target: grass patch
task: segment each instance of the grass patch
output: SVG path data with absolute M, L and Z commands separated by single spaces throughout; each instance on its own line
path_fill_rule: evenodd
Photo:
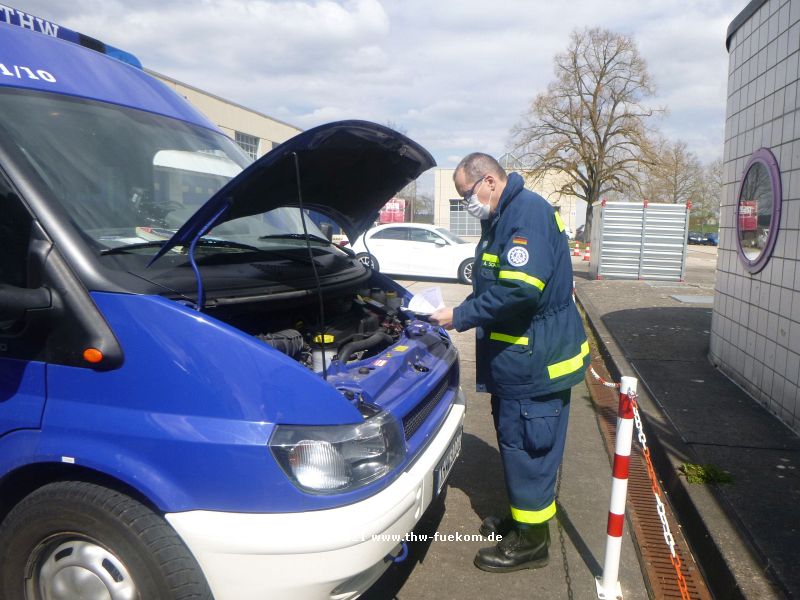
M 709 483 L 720 484 L 729 484 L 733 483 L 733 478 L 729 473 L 714 465 L 700 465 L 688 463 L 684 463 L 678 468 L 686 477 L 688 483 L 705 484 Z

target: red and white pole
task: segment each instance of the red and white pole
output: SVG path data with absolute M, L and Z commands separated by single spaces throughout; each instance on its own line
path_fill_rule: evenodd
M 597 596 L 599 600 L 607 600 L 622 599 L 621 587 L 618 580 L 629 470 L 630 458 L 634 425 L 634 416 L 631 398 L 636 392 L 638 382 L 635 377 L 621 377 L 615 453 L 613 464 L 613 474 L 610 506 L 607 525 L 607 539 L 602 577 L 596 577 Z

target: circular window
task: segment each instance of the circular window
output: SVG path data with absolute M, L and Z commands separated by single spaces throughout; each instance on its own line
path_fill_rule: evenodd
M 752 273 L 756 273 L 763 269 L 771 256 L 777 236 L 779 227 L 782 194 L 779 168 L 774 156 L 767 148 L 761 148 L 753 154 L 744 171 L 744 175 L 739 189 L 737 208 L 737 235 L 739 255 L 746 268 Z

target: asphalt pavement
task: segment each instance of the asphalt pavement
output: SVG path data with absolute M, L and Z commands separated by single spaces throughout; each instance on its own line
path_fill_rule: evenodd
M 598 339 L 608 367 L 615 379 L 623 375 L 639 377 L 639 402 L 657 470 L 682 524 L 682 529 L 716 599 L 800 598 L 800 572 L 795 563 L 800 545 L 800 438 L 711 364 L 708 358 L 717 248 L 690 246 L 684 282 L 588 280 L 588 261 L 573 257 L 578 301 Z M 689 484 L 679 469 L 684 463 L 715 467 L 730 477 L 731 483 Z
M 689 246 L 685 282 L 589 280 L 587 262 L 573 256 L 577 298 L 614 380 L 625 374 L 639 378 L 638 402 L 653 459 L 669 502 L 680 520 L 681 530 L 716 599 L 800 599 L 800 569 L 795 568 L 800 542 L 800 437 L 725 376 L 708 359 L 717 248 Z M 498 598 L 505 599 L 597 599 L 594 577 L 600 574 L 604 558 L 606 518 L 610 494 L 610 460 L 598 425 L 597 410 L 584 383 L 573 388 L 569 429 L 558 499 L 559 511 L 547 568 L 504 574 L 483 573 L 471 564 L 475 552 L 489 542 L 453 540 L 458 535 L 474 535 L 483 517 L 504 510 L 507 503 L 487 395 L 474 392 L 474 332 L 452 334 L 461 356 L 462 384 L 468 401 L 462 454 L 451 476 L 446 497 L 428 512 L 415 532 L 440 538 L 410 543 L 408 560 L 391 568 L 366 595 L 367 600 Z M 648 593 L 627 523 L 624 533 L 620 582 L 625 599 L 648 598 Z M 400 281 L 414 292 L 433 286 L 441 286 L 447 305 L 457 305 L 470 291 L 466 285 L 432 281 Z M 714 467 L 730 477 L 730 483 L 690 484 L 680 469 L 686 464 Z
M 451 475 L 446 498 L 428 511 L 415 531 L 418 536 L 439 534 L 438 538 L 409 542 L 409 555 L 405 562 L 394 566 L 362 598 L 369 600 L 407 600 L 495 598 L 506 600 L 558 600 L 572 598 L 579 600 L 598 598 L 594 577 L 601 574 L 604 557 L 611 484 L 611 461 L 599 428 L 595 407 L 584 384 L 573 387 L 568 435 L 558 497 L 557 523 L 551 524 L 550 562 L 545 568 L 502 574 L 486 573 L 473 566 L 473 558 L 478 549 L 493 543 L 462 537 L 477 535 L 481 520 L 488 515 L 501 513 L 508 508 L 497 444 L 489 407 L 489 395 L 475 392 L 475 364 L 474 331 L 453 333 L 452 337 L 460 352 L 461 381 L 467 400 L 467 406 L 462 453 Z M 629 530 L 626 525 L 623 540 L 620 582 L 625 600 L 638 600 L 649 598 Z M 432 286 L 441 287 L 447 305 L 453 306 L 461 302 L 471 290 L 468 286 L 431 280 L 427 281 L 399 281 L 415 293 Z

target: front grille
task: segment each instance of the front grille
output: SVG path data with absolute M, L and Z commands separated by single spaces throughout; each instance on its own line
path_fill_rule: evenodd
M 437 387 L 433 390 L 403 418 L 403 424 L 405 439 L 409 440 L 424 422 L 442 399 L 445 395 L 449 388 L 452 376 L 452 372 L 442 379 Z

